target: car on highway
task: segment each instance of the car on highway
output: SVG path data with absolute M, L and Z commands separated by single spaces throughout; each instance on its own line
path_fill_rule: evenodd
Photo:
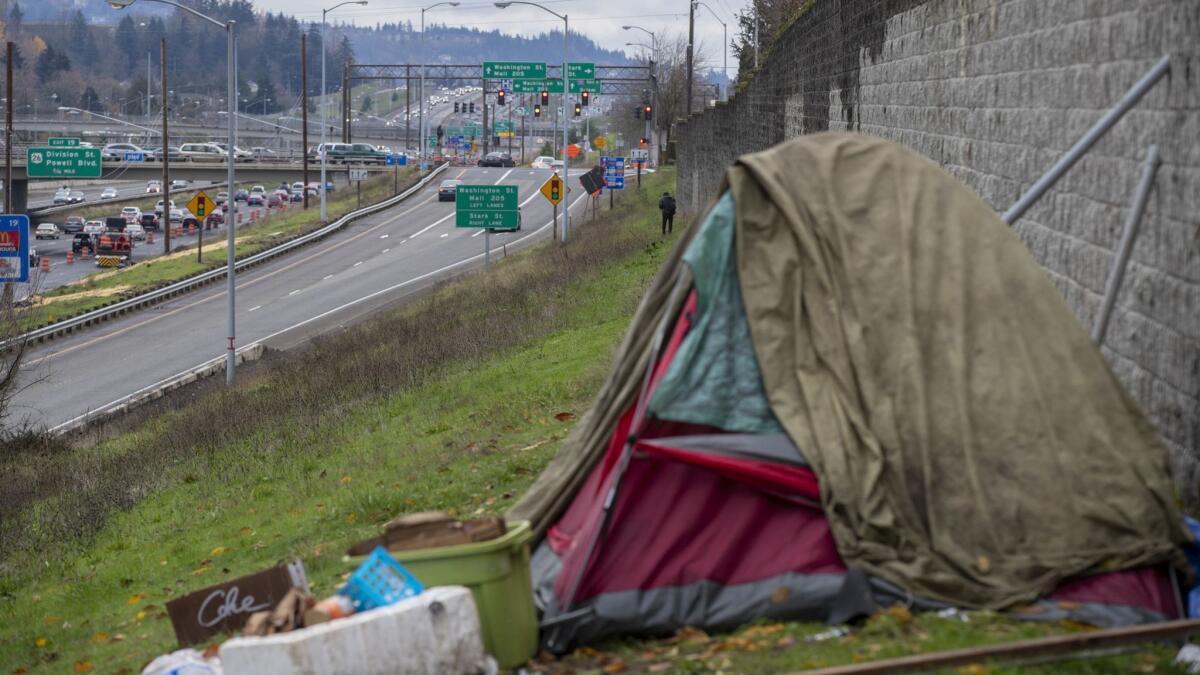
M 441 182 L 438 189 L 438 197 L 439 201 L 455 201 L 457 188 L 463 181 L 456 179 L 446 179 Z
M 235 194 L 235 201 L 240 201 L 244 202 L 248 201 L 249 192 L 243 189 L 244 190 L 237 190 Z
M 147 158 L 159 162 L 163 161 L 163 152 L 161 147 L 146 148 Z M 181 161 L 183 157 L 178 147 L 169 147 L 167 153 L 167 159 L 172 162 L 177 161 Z
M 269 162 L 282 160 L 284 158 L 272 149 L 261 147 L 252 147 L 250 150 L 251 155 L 255 160 Z
M 229 196 L 228 191 L 222 191 L 217 193 L 214 199 L 214 203 L 219 206 L 225 205 L 228 200 Z
M 142 215 L 141 208 L 134 206 L 128 206 L 121 209 L 121 214 L 127 221 L 131 219 L 139 223 Z
M 267 196 L 266 201 L 268 208 L 278 208 L 284 203 L 284 199 L 280 195 L 279 191 L 276 191 Z
M 266 190 L 264 186 L 260 185 L 254 185 L 250 190 L 251 195 L 256 193 L 261 195 L 265 195 Z
M 226 156 L 225 151 L 216 145 L 211 143 L 186 143 L 180 146 L 180 155 L 183 161 L 198 162 L 215 162 L 224 161 Z
M 115 161 L 124 161 L 126 153 L 144 153 L 143 149 L 136 145 L 131 143 L 111 143 L 104 146 L 102 150 L 102 160 Z
M 57 205 L 69 203 L 71 192 L 69 189 L 64 187 L 57 190 L 54 195 L 53 200 L 53 204 Z
M 67 201 L 67 203 L 72 204 L 81 203 L 85 201 L 86 197 L 83 192 L 75 191 L 70 191 Z
M 140 220 L 140 223 L 145 230 L 159 230 L 159 219 L 157 214 L 153 213 L 143 213 Z
M 161 182 L 157 180 L 149 180 L 147 184 L 145 192 L 148 194 L 152 194 L 161 193 L 162 189 Z
M 64 222 L 61 229 L 66 234 L 73 234 L 78 232 L 82 232 L 86 220 L 80 216 L 68 216 Z
M 250 151 L 234 146 L 234 158 L 235 162 L 246 162 L 254 160 L 254 154 Z M 227 144 L 223 143 L 214 142 L 210 144 L 221 150 L 223 156 L 227 156 Z
M 175 179 L 171 181 L 170 186 L 172 190 L 179 189 L 183 189 L 189 187 L 189 181 L 181 179 Z
M 265 197 L 263 193 L 259 192 L 251 192 L 247 198 L 247 206 L 263 206 L 265 203 Z
M 200 227 L 200 222 L 198 218 L 186 210 L 183 210 L 181 222 L 182 226 L 185 230 L 198 230 Z
M 224 213 L 218 210 L 210 213 L 205 222 L 206 224 L 206 229 L 214 229 L 224 223 Z
M 37 226 L 35 232 L 35 239 L 39 240 L 44 239 L 59 239 L 61 232 L 56 224 L 46 222 L 48 223 L 42 223 Z
M 104 222 L 100 220 L 87 220 L 83 229 L 84 234 L 97 236 L 106 232 L 106 227 Z
M 511 156 L 506 153 L 498 152 L 490 152 L 478 161 L 478 167 L 515 167 L 515 163 Z
M 301 181 L 297 181 L 292 183 L 290 187 L 292 192 L 302 192 L 305 188 L 305 184 Z
M 133 241 L 144 241 L 146 238 L 146 231 L 140 223 L 133 222 L 135 223 L 128 223 L 124 231 Z
M 169 220 L 171 224 L 179 223 L 183 223 L 185 218 L 185 212 L 183 209 L 171 208 L 169 214 Z
M 298 190 L 293 190 L 289 191 L 289 200 L 294 203 L 304 202 L 304 192 L 302 188 Z
M 155 214 L 162 214 L 164 205 L 164 200 L 160 200 L 156 203 L 155 210 Z M 174 209 L 176 205 L 174 201 L 170 199 L 168 209 Z
M 538 169 L 547 169 L 552 168 L 553 157 L 547 156 L 539 156 L 531 162 L 531 168 Z
M 112 187 L 108 187 L 103 190 L 100 196 L 100 199 L 105 200 L 110 199 L 114 199 L 118 197 L 118 191 Z
M 85 247 L 90 251 L 94 251 L 95 247 L 92 235 L 80 232 L 82 233 L 76 233 L 72 241 L 72 250 L 76 255 L 80 254 Z

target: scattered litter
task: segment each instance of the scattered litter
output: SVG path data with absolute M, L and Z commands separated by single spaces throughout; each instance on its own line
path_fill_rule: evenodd
M 186 648 L 157 657 L 143 669 L 142 675 L 223 675 L 220 657 L 216 656 L 207 658 L 199 651 L 190 648 Z
M 950 607 L 938 611 L 936 614 L 939 618 L 948 619 L 957 619 L 963 623 L 969 623 L 971 619 L 969 614 L 954 607 Z
M 838 627 L 819 633 L 808 636 L 805 639 L 806 642 L 820 642 L 843 637 L 849 634 L 850 630 L 844 627 Z
M 1200 647 L 1194 644 L 1188 643 L 1181 648 L 1174 661 L 1177 664 L 1187 668 L 1187 673 L 1200 674 Z

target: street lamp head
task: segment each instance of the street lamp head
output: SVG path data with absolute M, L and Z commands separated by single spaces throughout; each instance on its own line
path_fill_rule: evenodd
M 509 7 L 513 3 L 509 2 L 495 2 L 494 5 L 499 8 L 503 9 Z
M 137 0 L 108 0 L 108 5 L 115 9 L 123 9 L 133 4 Z
M 630 25 L 623 25 L 622 28 L 624 30 L 629 30 L 634 28 L 634 26 Z

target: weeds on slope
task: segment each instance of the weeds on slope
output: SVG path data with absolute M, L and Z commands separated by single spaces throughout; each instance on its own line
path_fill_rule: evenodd
M 572 288 L 580 281 L 644 247 L 653 240 L 654 229 L 619 227 L 631 219 L 651 220 L 657 217 L 654 198 L 674 175 L 652 176 L 640 193 L 630 189 L 612 213 L 604 212 L 595 223 L 576 227 L 568 245 L 547 244 L 493 266 L 490 271 L 446 284 L 422 302 L 381 314 L 345 330 L 312 340 L 308 348 L 278 358 L 234 389 L 214 392 L 117 438 L 87 448 L 50 447 L 0 458 L 0 573 L 17 554 L 94 533 L 106 523 L 114 511 L 131 507 L 155 490 L 175 483 L 196 481 L 196 464 L 218 449 L 241 443 L 259 457 L 310 451 L 310 438 L 356 409 L 420 385 L 450 364 L 475 364 L 560 329 L 565 312 L 572 307 Z M 236 469 L 221 461 L 202 466 L 207 479 Z

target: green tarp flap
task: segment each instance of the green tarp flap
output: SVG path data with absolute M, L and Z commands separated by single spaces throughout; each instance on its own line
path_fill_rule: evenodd
M 732 196 L 726 193 L 712 209 L 684 253 L 683 262 L 691 268 L 697 299 L 696 315 L 691 327 L 649 403 L 648 412 L 661 419 L 709 425 L 730 431 L 776 433 L 783 432 L 771 411 L 763 390 L 763 385 L 750 337 L 737 279 L 733 247 L 735 208 Z

